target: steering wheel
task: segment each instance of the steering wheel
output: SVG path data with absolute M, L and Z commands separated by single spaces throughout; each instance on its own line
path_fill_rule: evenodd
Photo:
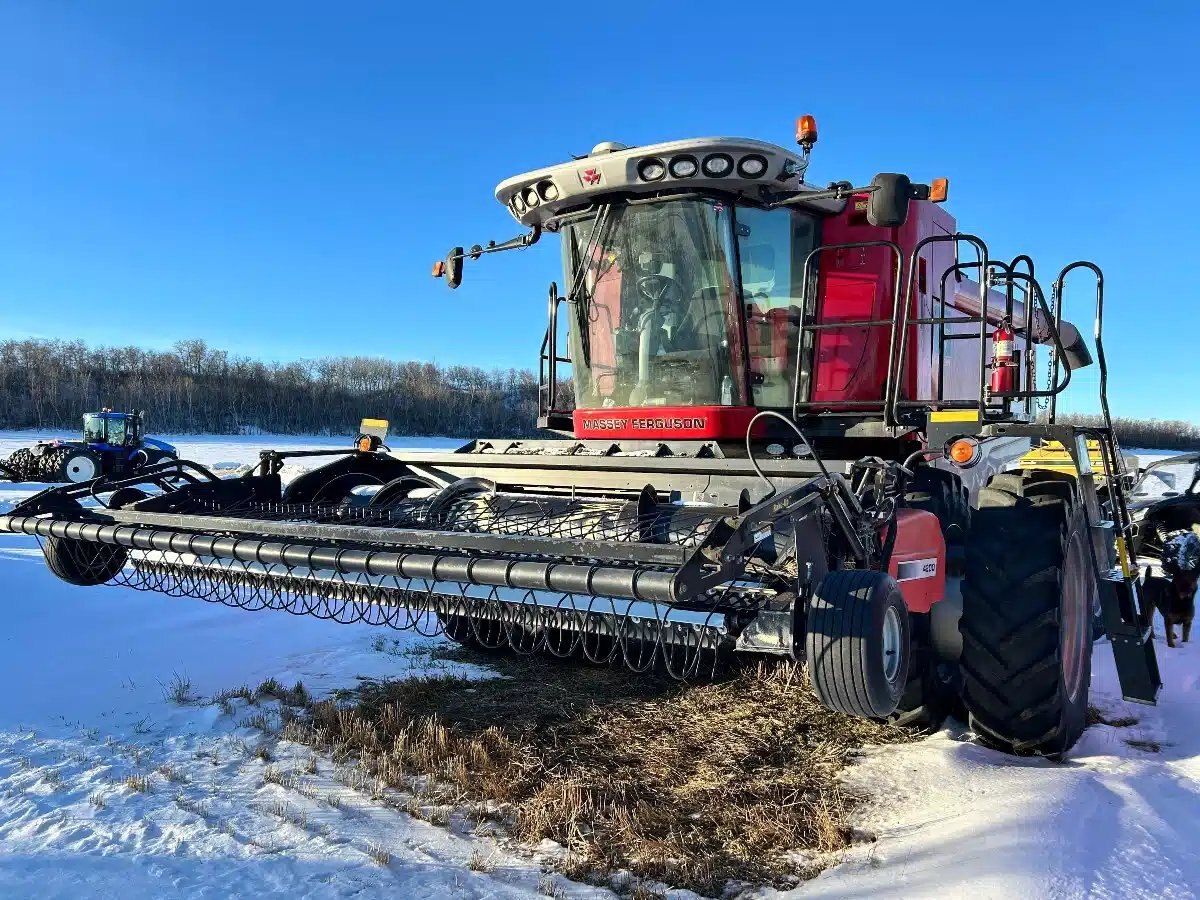
M 678 303 L 682 298 L 682 290 L 678 281 L 668 276 L 660 274 L 650 274 L 639 277 L 636 282 L 636 287 L 639 293 L 647 300 L 656 306 L 665 302 Z

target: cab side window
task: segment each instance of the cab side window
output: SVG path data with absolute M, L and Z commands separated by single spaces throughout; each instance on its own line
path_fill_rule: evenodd
M 765 210 L 741 207 L 738 211 L 738 237 L 743 299 L 746 311 L 753 397 L 755 406 L 783 408 L 792 406 L 795 360 L 803 295 L 802 284 L 805 262 L 816 241 L 815 223 L 809 215 L 789 209 Z

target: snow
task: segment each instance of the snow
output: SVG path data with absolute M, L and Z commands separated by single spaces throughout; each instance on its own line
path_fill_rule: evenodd
M 225 607 L 114 588 L 84 589 L 63 584 L 47 573 L 33 539 L 0 534 L 0 597 L 5 613 L 0 642 L 0 858 L 0 897 L 79 898 L 263 897 L 537 897 L 541 876 L 539 861 L 454 820 L 449 827 L 436 827 L 342 784 L 328 758 L 290 787 L 264 782 L 268 764 L 253 755 L 264 735 L 245 721 L 275 705 L 237 700 L 232 716 L 211 703 L 176 704 L 165 695 L 175 676 L 191 681 L 191 693 L 204 697 L 270 677 L 321 694 L 364 677 L 383 677 L 447 666 L 427 653 L 437 639 L 283 615 L 247 613 Z M 1120 701 L 1110 647 L 1096 645 L 1091 701 L 1109 718 L 1133 717 L 1131 727 L 1093 726 L 1064 763 L 1007 757 L 974 744 L 959 723 L 916 744 L 866 750 L 847 776 L 848 786 L 874 798 L 857 814 L 857 831 L 875 838 L 847 850 L 820 877 L 789 892 L 760 889 L 760 898 L 943 897 L 1196 897 L 1200 874 L 1194 836 L 1200 828 L 1200 653 L 1195 644 L 1166 649 L 1159 627 L 1159 657 L 1165 685 L 1158 708 Z M 283 446 L 345 446 L 345 439 L 174 437 L 182 455 L 210 464 L 254 462 L 260 449 Z M 278 772 L 301 770 L 310 754 L 304 748 L 267 739 Z M 612 893 L 554 877 L 557 887 L 571 897 L 612 897 Z M 10 505 L 39 486 L 0 486 L 0 504 Z M 33 435 L 1 433 L 0 455 L 29 443 Z M 124 782 L 134 773 L 148 776 L 150 792 L 137 792 Z M 395 445 L 456 446 L 455 440 L 424 439 Z M 373 844 L 391 854 L 386 866 L 371 860 Z M 490 872 L 472 870 L 471 857 L 488 859 Z M 485 669 L 458 667 L 461 673 L 487 678 Z
M 270 435 L 241 436 L 231 435 L 155 435 L 155 437 L 175 446 L 181 458 L 197 462 L 212 469 L 217 474 L 227 474 L 229 470 L 246 467 L 259 461 L 259 452 L 266 450 L 346 449 L 353 442 L 353 435 L 333 437 L 322 436 Z M 52 431 L 0 430 L 0 462 L 20 447 L 28 447 L 40 440 L 65 439 L 78 439 L 78 434 Z M 466 443 L 464 439 L 440 437 L 394 437 L 389 445 L 393 450 L 420 450 L 455 449 Z M 44 488 L 43 484 L 16 485 L 0 482 L 0 512 L 7 512 L 16 503 Z M 286 480 L 313 466 L 330 460 L 318 457 L 286 465 L 281 475 Z
M 1136 457 L 1138 468 L 1143 469 L 1156 462 L 1176 456 L 1183 455 L 1190 451 L 1176 450 L 1166 450 L 1135 448 L 1122 448 L 1123 455 L 1127 457 Z
M 306 617 L 248 613 L 216 605 L 117 588 L 80 589 L 57 581 L 45 568 L 35 542 L 23 536 L 0 535 L 0 599 L 5 609 L 0 648 L 0 837 L 0 898 L 24 898 L 309 897 L 502 898 L 539 896 L 540 865 L 463 826 L 436 827 L 338 783 L 332 762 L 320 760 L 317 775 L 302 775 L 303 793 L 262 781 L 268 765 L 252 754 L 264 735 L 244 721 L 276 704 L 237 702 L 233 716 L 210 704 L 177 705 L 165 695 L 176 675 L 191 682 L 191 693 L 199 698 L 273 677 L 288 687 L 299 680 L 315 695 L 353 685 L 358 677 L 396 677 L 407 671 L 439 671 L 450 664 L 429 659 L 428 648 L 439 640 L 359 625 L 337 625 Z M 172 438 L 184 456 L 203 462 L 251 462 L 268 446 L 345 446 L 346 440 Z M 279 744 L 272 765 L 281 772 L 301 768 L 310 754 L 300 746 Z M 612 897 L 610 892 L 554 878 L 569 897 Z M 0 454 L 29 443 L 33 435 L 0 434 Z M 9 505 L 40 488 L 13 484 L 0 492 Z M 151 790 L 143 794 L 123 784 L 135 773 L 148 776 Z M 373 844 L 388 850 L 390 861 L 382 867 L 369 855 Z M 490 873 L 471 870 L 471 856 L 486 860 Z M 488 676 L 482 668 L 454 666 L 458 674 Z M 456 446 L 455 440 L 423 439 L 421 446 Z
M 1157 708 L 1121 702 L 1109 645 L 1095 645 L 1092 701 L 1110 721 L 1125 715 L 1138 719 L 1132 727 L 1092 726 L 1064 763 L 1008 757 L 969 742 L 960 725 L 918 743 L 867 751 L 865 760 L 850 771 L 848 785 L 876 795 L 856 824 L 878 840 L 849 852 L 844 862 L 788 896 L 808 898 L 892 897 L 931 898 L 970 894 L 973 900 L 1021 897 L 1194 898 L 1200 885 L 1200 858 L 1195 849 L 1195 833 L 1200 824 L 1200 649 L 1193 643 L 1167 650 L 1159 623 L 1158 653 L 1165 685 Z M 1154 742 L 1142 749 L 1129 742 Z

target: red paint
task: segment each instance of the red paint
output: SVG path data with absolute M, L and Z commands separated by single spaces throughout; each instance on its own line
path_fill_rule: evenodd
M 574 432 L 579 439 L 638 439 L 713 440 L 721 438 L 741 438 L 757 410 L 751 407 L 717 406 L 680 406 L 672 407 L 577 409 L 573 412 Z
M 810 400 L 815 403 L 837 406 L 849 403 L 878 402 L 882 400 L 886 378 L 889 329 L 847 325 L 817 333 Z M 893 257 L 886 247 L 826 251 L 820 256 L 815 323 L 821 325 L 890 318 L 893 283 Z M 821 244 L 830 245 L 885 239 L 896 240 L 895 230 L 872 227 L 865 221 L 865 198 L 852 198 L 843 213 L 823 221 Z
M 584 171 L 581 179 L 589 185 L 596 185 L 601 179 L 601 174 L 597 169 L 591 168 Z
M 849 324 L 817 333 L 811 401 L 830 409 L 878 410 L 884 397 L 891 340 L 891 324 L 871 327 Z M 892 319 L 895 282 L 895 257 L 887 246 L 825 251 L 820 258 L 815 323 L 830 324 Z M 853 198 L 842 213 L 823 221 L 821 242 L 824 246 L 890 239 L 900 246 L 906 266 L 908 257 L 919 241 L 933 235 L 955 233 L 955 220 L 938 205 L 921 201 L 912 201 L 907 222 L 899 228 L 889 229 L 869 225 L 865 213 L 865 198 Z M 929 328 L 909 327 L 905 363 L 898 379 L 901 399 L 929 398 L 934 390 Z M 953 249 L 950 243 L 927 244 L 920 253 L 929 274 L 924 285 L 917 283 L 908 301 L 910 318 L 932 315 L 932 297 L 941 291 L 940 274 L 953 263 Z M 974 396 L 977 389 L 971 384 L 948 384 L 946 396 Z M 901 290 L 907 281 L 907 271 L 902 273 Z
M 898 511 L 896 522 L 897 532 L 888 571 L 897 581 L 909 612 L 926 613 L 945 596 L 946 550 L 940 522 L 934 514 L 926 511 L 906 508 Z
M 993 357 L 990 381 L 990 389 L 993 394 L 1003 394 L 1015 391 L 1017 368 L 1015 361 L 1014 345 L 1015 335 L 1005 324 L 1000 324 L 993 333 Z

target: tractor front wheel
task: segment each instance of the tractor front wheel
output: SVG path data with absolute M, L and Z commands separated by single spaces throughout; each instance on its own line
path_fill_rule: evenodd
M 141 467 L 158 465 L 176 460 L 177 456 L 171 453 L 163 451 L 144 451 L 144 457 L 138 457 L 138 461 L 137 467 Z
M 964 682 L 964 700 L 973 730 L 986 743 L 1011 753 L 1060 756 L 1073 746 L 1085 729 L 1091 666 L 1092 609 L 1097 588 L 1083 509 L 1060 491 L 1041 491 L 1037 485 L 1015 483 L 1001 475 L 982 491 L 967 541 L 963 597 L 961 666 Z

